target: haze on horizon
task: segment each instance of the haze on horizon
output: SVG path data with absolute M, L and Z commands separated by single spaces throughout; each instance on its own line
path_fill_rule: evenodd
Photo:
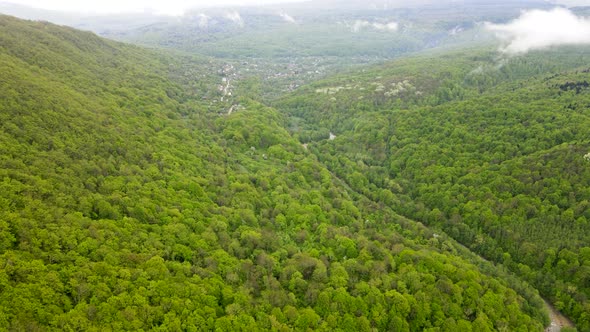
M 94 14 L 148 13 L 152 13 L 162 15 L 179 16 L 192 9 L 219 7 L 236 6 L 240 7 L 247 6 L 257 6 L 278 4 L 285 3 L 306 2 L 312 0 L 198 0 L 88 0 L 84 1 L 74 0 L 0 0 L 0 5 L 4 3 L 27 6 L 39 9 L 50 10 L 73 13 Z M 550 2 L 567 6 L 574 6 L 584 4 L 588 0 L 548 0 Z M 404 0 L 399 0 L 400 3 L 412 3 L 412 1 Z M 429 3 L 431 1 L 426 1 L 425 4 Z M 393 4 L 398 1 L 392 1 Z
M 40 9 L 79 13 L 104 14 L 137 13 L 142 13 L 147 12 L 164 15 L 178 16 L 184 14 L 187 10 L 199 8 L 205 8 L 229 6 L 255 6 L 285 3 L 302 2 L 307 0 L 198 0 L 168 0 L 164 1 L 160 0 L 88 0 L 84 1 L 74 0 L 0 0 L 0 4 L 5 3 L 27 6 Z

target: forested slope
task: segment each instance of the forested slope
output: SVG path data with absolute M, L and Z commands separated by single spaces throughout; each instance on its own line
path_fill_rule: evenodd
M 291 129 L 328 168 L 343 179 L 355 190 L 383 203 L 403 215 L 444 231 L 452 237 L 486 258 L 505 265 L 535 286 L 561 310 L 574 319 L 580 331 L 590 331 L 590 225 L 590 161 L 586 156 L 590 151 L 588 131 L 590 124 L 590 72 L 587 49 L 571 47 L 498 60 L 497 56 L 489 50 L 473 50 L 404 59 L 356 74 L 348 74 L 315 84 L 277 102 L 276 106 L 291 116 Z M 337 136 L 335 140 L 327 140 L 329 131 Z
M 356 192 L 335 176 L 285 130 L 286 118 L 275 110 L 247 100 L 240 101 L 244 109 L 225 117 L 206 107 L 190 87 L 172 78 L 183 63 L 164 55 L 104 40 L 72 29 L 0 16 L 0 249 L 0 330 L 219 330 L 322 330 L 329 331 L 412 330 L 484 331 L 496 329 L 539 331 L 548 322 L 540 299 L 532 289 L 493 266 L 470 255 L 449 238 L 401 216 L 369 195 Z

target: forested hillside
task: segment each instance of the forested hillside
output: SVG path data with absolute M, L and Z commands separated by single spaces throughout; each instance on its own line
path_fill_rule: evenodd
M 226 115 L 206 100 L 211 78 L 206 64 L 190 66 L 171 56 L 101 39 L 92 34 L 54 25 L 0 16 L 0 269 L 0 329 L 12 331 L 197 330 L 238 331 L 242 330 L 407 331 L 485 331 L 498 330 L 541 331 L 548 322 L 541 300 L 533 289 L 504 271 L 471 254 L 447 236 L 397 214 L 396 209 L 421 219 L 430 203 L 395 204 L 395 195 L 367 182 L 366 190 L 353 181 L 339 179 L 343 171 L 329 163 L 329 154 L 314 153 L 334 143 L 316 144 L 310 153 L 285 129 L 290 124 L 286 116 L 253 100 L 241 99 L 239 110 Z M 422 197 L 420 181 L 413 186 L 393 178 L 388 183 L 408 193 L 399 198 Z M 586 170 L 571 152 L 584 146 L 552 150 L 552 154 L 570 156 L 572 170 Z M 374 194 L 381 191 L 394 201 L 385 201 Z M 582 255 L 571 241 L 571 254 Z M 179 73 L 194 73 L 194 82 Z M 566 82 L 557 76 L 548 85 Z M 576 92 L 564 90 L 562 99 Z M 514 264 L 524 259 L 513 254 Z M 352 173 L 364 182 L 364 174 Z M 355 159 L 354 168 L 364 165 Z
M 501 59 L 492 50 L 473 50 L 408 58 L 354 74 L 350 73 L 312 85 L 277 102 L 275 106 L 291 115 L 290 129 L 327 167 L 355 190 L 407 217 L 443 231 L 477 253 L 494 262 L 501 263 L 536 287 L 562 311 L 572 318 L 580 331 L 590 331 L 590 189 L 590 140 L 588 134 L 590 123 L 590 68 L 587 48 L 570 47 Z M 328 140 L 331 132 L 337 138 Z

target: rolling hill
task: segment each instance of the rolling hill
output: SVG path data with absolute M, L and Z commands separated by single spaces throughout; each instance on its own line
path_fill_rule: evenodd
M 496 50 L 478 49 L 428 54 L 404 59 L 355 73 L 349 73 L 315 83 L 277 101 L 274 106 L 290 116 L 290 130 L 331 171 L 349 184 L 352 189 L 368 196 L 406 217 L 442 231 L 487 259 L 502 264 L 537 288 L 561 310 L 574 319 L 580 331 L 590 331 L 590 266 L 589 227 L 590 173 L 588 128 L 590 124 L 590 104 L 588 47 L 564 47 L 515 57 L 498 59 Z M 330 132 L 337 138 L 329 141 Z
M 238 331 L 243 330 L 405 331 L 440 330 L 542 330 L 549 320 L 536 291 L 504 270 L 474 255 L 442 232 L 435 231 L 398 213 L 421 217 L 432 206 L 425 202 L 422 210 L 414 209 L 424 200 L 419 182 L 408 188 L 400 177 L 400 187 L 417 202 L 402 209 L 375 196 L 368 181 L 366 191 L 346 177 L 327 160 L 329 154 L 316 153 L 346 138 L 344 129 L 339 128 L 335 142 L 313 143 L 307 151 L 288 129 L 292 123 L 290 116 L 246 97 L 235 97 L 240 106 L 235 112 L 222 113 L 226 104 L 213 102 L 219 78 L 207 60 L 193 60 L 102 39 L 93 34 L 50 24 L 0 16 L 0 299 L 0 329 L 13 331 L 194 330 Z M 573 170 L 581 167 L 567 145 L 546 151 L 571 158 Z M 359 161 L 349 166 L 355 169 L 364 165 Z M 550 85 L 566 80 L 555 77 Z M 342 161 L 352 160 L 345 151 Z M 514 255 L 515 264 L 523 259 Z

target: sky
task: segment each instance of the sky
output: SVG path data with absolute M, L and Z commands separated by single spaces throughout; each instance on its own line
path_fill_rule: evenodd
M 35 8 L 82 13 L 105 14 L 137 12 L 152 12 L 158 14 L 177 16 L 183 14 L 187 9 L 198 8 L 233 6 L 252 6 L 292 2 L 302 2 L 307 0 L 0 0 L 0 3 L 4 2 L 30 6 Z M 559 3 L 566 5 L 573 5 L 588 4 L 589 0 L 549 0 L 550 2 Z
M 37 8 L 62 11 L 105 14 L 135 12 L 143 12 L 147 11 L 165 15 L 182 15 L 187 9 L 196 8 L 231 6 L 252 6 L 291 2 L 301 2 L 305 0 L 82 0 L 0 0 L 0 2 L 4 2 L 30 6 Z

